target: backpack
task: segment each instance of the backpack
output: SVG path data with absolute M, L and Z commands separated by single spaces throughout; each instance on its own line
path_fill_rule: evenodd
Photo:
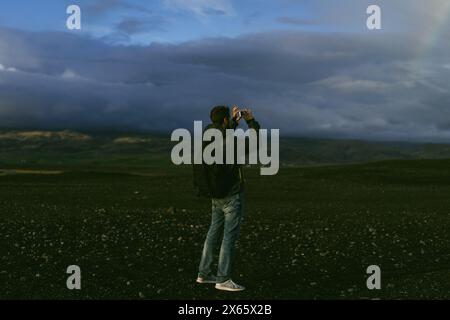
M 209 179 L 207 171 L 206 166 L 203 162 L 202 164 L 193 164 L 193 179 L 194 189 L 197 196 L 212 198 L 211 189 L 209 185 Z
M 233 177 L 234 165 L 218 164 L 214 164 L 208 165 L 203 162 L 200 164 L 193 164 L 193 181 L 195 193 L 199 196 L 210 198 L 223 198 L 227 196 L 234 182 Z M 203 142 L 202 149 L 203 150 L 210 142 Z M 205 130 L 211 127 L 211 125 L 205 128 Z
M 235 181 L 231 179 L 232 175 L 232 166 L 228 165 L 216 165 L 218 164 L 209 165 L 203 164 L 193 164 L 194 181 L 194 188 L 198 196 L 221 199 L 226 197 L 230 191 L 232 186 Z

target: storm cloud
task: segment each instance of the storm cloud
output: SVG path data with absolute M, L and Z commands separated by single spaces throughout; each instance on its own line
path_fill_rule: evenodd
M 450 140 L 450 36 L 445 32 L 441 34 L 442 40 L 424 53 L 423 38 L 410 33 L 344 33 L 293 31 L 276 31 L 244 35 L 233 38 L 210 38 L 176 44 L 153 43 L 145 46 L 112 45 L 91 37 L 59 32 L 28 32 L 15 29 L 0 28 L 0 127 L 9 128 L 73 129 L 103 129 L 153 131 L 167 131 L 182 127 L 191 128 L 195 119 L 207 121 L 210 108 L 218 104 L 249 106 L 253 108 L 256 116 L 265 127 L 281 129 L 281 135 L 302 135 L 338 138 L 445 141 Z M 119 26 L 129 33 L 140 32 L 142 24 L 130 21 Z

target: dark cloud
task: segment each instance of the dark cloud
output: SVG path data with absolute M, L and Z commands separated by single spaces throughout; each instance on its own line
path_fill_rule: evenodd
M 117 29 L 128 34 L 134 34 L 139 33 L 145 31 L 147 26 L 145 22 L 145 21 L 138 19 L 132 18 L 128 18 L 130 19 L 125 19 L 121 21 L 121 22 L 117 24 Z
M 164 28 L 166 21 L 163 17 L 153 16 L 151 17 L 141 18 L 129 17 L 123 18 L 116 26 L 118 32 L 122 32 L 128 35 L 132 35 L 136 34 L 149 32 L 157 30 L 160 31 L 164 30 Z
M 417 140 L 444 140 L 450 138 L 449 112 L 450 94 L 447 85 L 450 81 L 449 42 L 442 42 L 424 57 L 420 55 L 422 42 L 415 38 L 402 35 L 376 34 L 338 34 L 295 32 L 277 32 L 248 35 L 233 39 L 225 38 L 206 39 L 174 45 L 154 43 L 148 46 L 112 46 L 98 40 L 66 33 L 30 33 L 9 29 L 0 29 L 0 127 L 67 128 L 76 129 L 109 128 L 132 130 L 170 130 L 180 127 L 192 128 L 193 120 L 207 120 L 210 107 L 216 104 L 237 104 L 253 107 L 256 115 L 265 127 L 280 128 L 282 134 L 290 134 L 353 138 Z M 137 32 L 131 26 L 128 32 Z

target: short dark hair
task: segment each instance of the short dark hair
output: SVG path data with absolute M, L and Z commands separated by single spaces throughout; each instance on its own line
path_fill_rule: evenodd
M 228 107 L 224 106 L 216 106 L 211 110 L 210 114 L 210 118 L 213 123 L 218 124 L 222 124 L 224 120 L 224 118 L 229 118 L 230 116 L 230 111 Z

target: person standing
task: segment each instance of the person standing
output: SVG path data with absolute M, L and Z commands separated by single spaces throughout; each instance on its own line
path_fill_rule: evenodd
M 196 170 L 194 168 L 194 184 L 202 194 L 211 198 L 212 210 L 211 223 L 203 246 L 197 279 L 197 283 L 215 283 L 215 289 L 229 291 L 243 291 L 245 287 L 234 282 L 231 278 L 232 266 L 235 254 L 235 246 L 238 239 L 243 218 L 243 205 L 244 183 L 242 166 L 236 163 L 227 165 L 224 160 L 224 164 L 201 165 L 197 166 L 197 171 L 201 170 L 201 174 L 195 174 Z M 259 123 L 255 120 L 250 109 L 239 110 L 237 106 L 233 106 L 231 114 L 229 108 L 224 106 L 216 106 L 209 112 L 212 123 L 204 129 L 214 128 L 221 131 L 225 140 L 225 129 L 236 129 L 242 117 L 246 122 L 249 128 L 258 131 L 260 127 Z M 223 234 L 220 249 L 217 275 L 213 274 L 211 269 L 215 247 L 220 239 L 223 229 Z M 208 144 L 204 143 L 203 148 Z

